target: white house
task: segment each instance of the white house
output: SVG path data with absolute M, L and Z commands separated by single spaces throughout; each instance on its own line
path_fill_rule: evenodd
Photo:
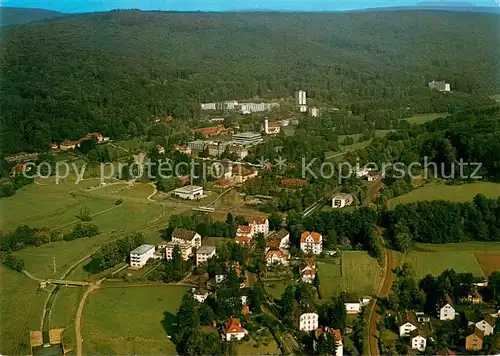
M 415 330 L 410 333 L 411 349 L 417 350 L 423 352 L 426 348 L 426 344 L 427 340 L 425 335 L 418 329 Z
M 192 288 L 193 296 L 194 299 L 201 303 L 202 303 L 206 300 L 209 295 L 209 293 L 206 289 L 202 288 Z
M 141 268 L 146 264 L 149 259 L 154 257 L 154 255 L 156 248 L 154 245 L 151 245 L 143 244 L 130 252 L 130 263 L 131 267 L 137 268 Z
M 322 251 L 322 244 L 323 240 L 322 235 L 316 232 L 312 232 L 306 231 L 302 233 L 300 243 L 300 250 L 306 253 L 312 252 L 314 254 L 320 254 Z
M 419 328 L 419 323 L 417 322 L 416 315 L 412 312 L 406 312 L 402 318 L 401 318 L 399 326 L 399 334 L 401 337 L 410 336 L 411 332 Z
M 285 251 L 278 249 L 272 249 L 267 252 L 265 256 L 266 262 L 267 265 L 270 266 L 274 264 L 279 264 L 287 266 L 289 263 L 289 255 Z
M 275 135 L 279 134 L 281 129 L 279 123 L 275 122 L 273 122 L 269 123 L 267 118 L 265 121 L 262 129 L 266 135 Z
M 455 317 L 455 311 L 452 300 L 449 296 L 446 296 L 445 299 L 444 304 L 440 309 L 440 314 L 439 312 L 440 320 L 444 321 L 445 320 L 453 320 Z
M 299 321 L 299 330 L 308 332 L 311 331 L 315 330 L 318 328 L 319 318 L 317 313 L 311 312 L 313 313 L 304 313 L 300 316 Z
M 352 196 L 348 194 L 341 193 L 336 195 L 332 198 L 332 208 L 343 208 L 352 204 L 354 200 Z
M 309 109 L 310 116 L 314 118 L 318 117 L 319 115 L 319 109 L 315 107 L 313 107 Z
M 172 236 L 172 242 L 177 243 L 189 243 L 193 248 L 197 249 L 201 247 L 201 236 L 196 232 L 195 231 L 178 228 L 177 228 L 173 231 Z
M 316 267 L 315 262 L 313 258 L 308 258 L 301 263 L 300 270 L 301 278 L 303 282 L 307 283 L 311 283 L 314 281 L 316 273 Z
M 343 348 L 342 335 L 340 329 L 334 329 L 327 327 L 324 328 L 320 327 L 315 330 L 314 334 L 313 343 L 313 350 L 316 351 L 316 346 L 319 341 L 320 343 L 320 338 L 325 337 L 329 334 L 333 338 L 335 346 L 335 356 L 343 356 Z
M 493 334 L 496 323 L 496 322 L 495 318 L 491 315 L 489 314 L 485 314 L 484 319 L 480 321 L 475 324 L 477 328 L 484 332 L 484 335 L 487 336 Z
M 196 252 L 196 265 L 198 266 L 216 255 L 216 248 L 213 246 L 201 246 Z
M 172 260 L 173 256 L 173 252 L 176 246 L 178 246 L 180 250 L 181 254 L 183 260 L 186 261 L 191 257 L 192 253 L 192 247 L 190 243 L 183 242 L 181 243 L 171 241 L 166 244 L 165 249 L 165 259 L 168 260 Z
M 282 249 L 286 249 L 290 247 L 290 235 L 288 231 L 283 229 L 280 230 L 275 232 L 274 232 L 267 237 L 266 246 L 266 250 L 271 249 L 278 249 L 276 248 Z
M 259 217 L 259 218 L 250 219 L 248 225 L 253 229 L 253 233 L 256 234 L 261 233 L 265 235 L 269 234 L 269 222 L 267 218 L 263 217 Z
M 191 185 L 181 187 L 174 190 L 173 194 L 177 197 L 184 199 L 195 200 L 193 199 L 198 199 L 202 198 L 204 193 L 203 188 L 203 187 Z
M 361 312 L 362 308 L 361 303 L 358 301 L 350 301 L 344 303 L 345 309 L 347 314 L 358 314 Z
M 239 340 L 243 339 L 248 333 L 248 331 L 242 327 L 239 319 L 230 317 L 224 324 L 223 332 L 223 336 L 224 336 L 226 341 Z

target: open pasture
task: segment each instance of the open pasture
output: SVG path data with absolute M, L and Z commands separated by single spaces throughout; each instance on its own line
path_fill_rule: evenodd
M 172 327 L 172 322 L 179 306 L 182 296 L 189 288 L 174 286 L 121 287 L 109 287 L 104 284 L 101 289 L 90 295 L 85 306 L 82 319 L 84 345 L 84 354 L 175 354 L 175 345 L 168 339 L 168 332 Z
M 402 261 L 409 263 L 412 267 L 416 278 L 420 279 L 429 274 L 436 276 L 448 269 L 454 269 L 458 272 L 471 273 L 476 276 L 483 276 L 487 275 L 483 270 L 481 263 L 489 268 L 493 266 L 491 262 L 495 256 L 500 255 L 500 243 L 470 242 L 468 243 L 442 244 L 437 245 L 429 244 L 416 244 L 413 249 L 404 256 Z M 480 254 L 482 259 L 477 259 L 475 254 Z
M 456 202 L 463 202 L 470 201 L 478 194 L 482 194 L 489 198 L 496 198 L 500 196 L 500 183 L 482 182 L 478 182 L 474 183 L 457 185 L 430 184 L 420 188 L 416 189 L 409 193 L 389 200 L 388 204 L 389 208 L 399 204 L 406 204 L 420 201 L 431 200 L 444 200 Z
M 448 115 L 447 113 L 432 113 L 428 114 L 421 114 L 415 115 L 406 119 L 410 124 L 414 124 L 421 125 L 427 122 L 432 121 L 438 118 L 445 117 L 449 116 Z

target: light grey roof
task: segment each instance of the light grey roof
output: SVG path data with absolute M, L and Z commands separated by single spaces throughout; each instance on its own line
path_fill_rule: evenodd
M 260 137 L 262 136 L 258 133 L 250 132 L 243 132 L 241 133 L 235 134 L 232 136 L 238 138 L 242 138 L 251 139 Z
M 145 253 L 151 249 L 155 249 L 155 247 L 154 245 L 144 244 L 131 251 L 130 253 L 133 254 L 140 254 L 138 255 Z
M 199 186 L 193 186 L 189 185 L 187 186 L 181 187 L 174 190 L 176 192 L 181 193 L 188 194 L 195 191 L 201 190 L 204 188 Z
M 214 246 L 204 245 L 199 248 L 196 253 L 199 254 L 209 254 L 216 250 Z

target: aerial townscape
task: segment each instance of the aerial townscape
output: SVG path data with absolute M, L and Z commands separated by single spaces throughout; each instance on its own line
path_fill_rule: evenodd
M 0 355 L 356 355 L 500 355 L 500 13 L 498 7 L 450 3 L 446 5 L 417 4 L 411 7 L 371 9 L 370 2 L 355 11 L 292 8 L 240 8 L 238 4 L 223 9 L 196 2 L 199 7 L 153 8 L 138 1 L 136 10 L 118 0 L 110 9 L 79 0 L 49 5 L 7 0 L 0 8 L 2 32 L 0 139 Z

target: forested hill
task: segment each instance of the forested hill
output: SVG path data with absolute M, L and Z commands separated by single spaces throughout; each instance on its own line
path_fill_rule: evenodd
M 63 16 L 65 14 L 55 11 L 40 9 L 19 8 L 15 7 L 6 7 L 0 6 L 0 26 L 20 25 L 42 20 Z
M 360 114 L 379 109 L 389 110 L 409 107 L 416 112 L 453 110 L 455 102 L 481 101 L 481 95 L 500 93 L 498 72 L 499 56 L 499 16 L 489 14 L 416 11 L 347 13 L 172 13 L 129 11 L 75 15 L 5 29 L 0 69 L 3 75 L 1 96 L 2 152 L 28 151 L 47 147 L 52 140 L 80 137 L 90 130 L 99 130 L 117 139 L 128 132 L 144 133 L 146 119 L 152 115 L 172 114 L 176 117 L 195 118 L 199 116 L 199 101 L 290 95 L 299 88 L 307 89 L 308 95 L 324 103 L 348 108 Z M 447 96 L 427 90 L 427 81 L 435 79 L 450 82 L 455 93 Z

